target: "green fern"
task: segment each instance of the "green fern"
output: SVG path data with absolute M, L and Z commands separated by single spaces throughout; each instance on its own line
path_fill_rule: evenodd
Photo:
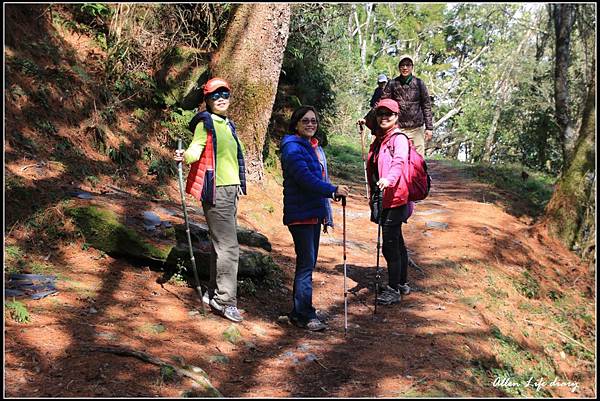
M 13 299 L 13 301 L 6 303 L 5 307 L 7 308 L 10 315 L 12 319 L 20 323 L 30 323 L 30 316 L 26 306 L 22 303 Z

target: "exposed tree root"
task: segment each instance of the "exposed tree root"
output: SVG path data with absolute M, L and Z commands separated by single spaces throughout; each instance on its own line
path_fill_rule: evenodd
M 125 348 L 115 347 L 109 347 L 94 346 L 86 348 L 91 351 L 110 353 L 122 356 L 131 356 L 152 364 L 159 366 L 165 366 L 171 368 L 178 374 L 190 378 L 206 389 L 210 396 L 223 397 L 219 390 L 211 384 L 205 371 L 198 367 L 186 365 L 180 367 L 167 363 L 160 359 L 140 351 Z

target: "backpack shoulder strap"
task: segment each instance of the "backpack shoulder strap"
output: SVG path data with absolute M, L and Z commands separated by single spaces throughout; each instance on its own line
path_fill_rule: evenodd
M 214 131 L 214 127 L 209 113 L 205 111 L 202 111 L 195 114 L 193 118 L 189 121 L 188 128 L 194 135 L 196 127 L 199 123 L 203 123 L 204 127 L 208 133 L 206 138 L 205 147 L 211 137 L 212 137 L 213 149 L 216 149 L 216 134 Z
M 419 91 L 419 95 L 420 103 L 423 103 L 423 99 L 424 85 L 423 80 L 417 77 L 415 77 L 417 80 Z
M 231 129 L 232 129 L 232 131 L 235 135 L 237 134 L 236 131 L 236 126 L 232 120 L 228 118 L 229 119 L 227 119 Z
M 205 123 L 204 124 L 205 128 L 209 129 L 212 128 L 212 120 L 209 113 L 206 111 L 200 111 L 199 113 L 198 111 L 190 121 L 188 125 L 188 129 L 193 133 L 195 132 L 195 127 L 201 122 Z
M 387 146 L 390 151 L 390 153 L 394 158 L 394 149 L 395 151 L 394 142 L 394 137 L 401 134 L 405 136 L 407 135 L 401 132 L 398 128 L 396 131 L 392 132 L 392 136 L 391 137 L 387 142 Z M 406 137 L 407 139 L 409 138 L 407 137 Z

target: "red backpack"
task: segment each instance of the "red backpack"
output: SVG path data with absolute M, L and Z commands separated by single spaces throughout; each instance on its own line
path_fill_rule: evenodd
M 424 159 L 416 150 L 411 139 L 405 134 L 399 131 L 392 135 L 402 134 L 407 138 L 409 146 L 408 159 L 408 175 L 406 179 L 409 195 L 408 201 L 417 201 L 425 199 L 429 193 L 431 185 L 431 178 L 427 171 L 427 166 Z M 387 144 L 393 158 L 394 153 L 393 140 L 391 137 Z

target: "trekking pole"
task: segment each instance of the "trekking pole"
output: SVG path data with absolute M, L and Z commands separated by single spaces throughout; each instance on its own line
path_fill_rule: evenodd
M 203 300 L 203 296 L 194 256 L 192 245 L 190 229 L 185 200 L 185 197 L 183 183 L 183 174 L 182 161 L 178 161 L 178 165 L 179 187 L 180 191 L 185 223 L 191 262 L 196 284 L 196 290 L 199 297 L 202 310 L 202 314 L 206 314 Z M 181 138 L 178 138 L 178 150 L 182 150 L 182 143 Z
M 343 217 L 343 258 L 344 280 L 343 282 L 344 286 L 344 337 L 347 333 L 348 322 L 347 324 L 347 284 L 346 279 L 347 275 L 346 256 L 346 197 L 342 195 L 341 199 L 342 203 Z
M 369 190 L 367 178 L 366 163 L 365 147 L 364 134 L 364 128 L 362 124 L 358 124 L 359 126 L 360 135 L 361 139 L 361 151 L 363 162 L 363 166 L 365 182 L 366 190 L 366 198 L 369 199 Z
M 381 243 L 381 218 L 382 210 L 379 210 L 378 214 L 378 225 L 377 248 L 376 274 L 375 281 L 376 279 L 375 288 L 375 297 L 374 316 L 377 312 L 377 298 L 379 291 L 379 287 L 381 276 L 381 272 L 379 262 Z M 379 209 L 379 199 L 378 197 L 376 207 Z M 379 195 L 382 192 L 379 190 Z

